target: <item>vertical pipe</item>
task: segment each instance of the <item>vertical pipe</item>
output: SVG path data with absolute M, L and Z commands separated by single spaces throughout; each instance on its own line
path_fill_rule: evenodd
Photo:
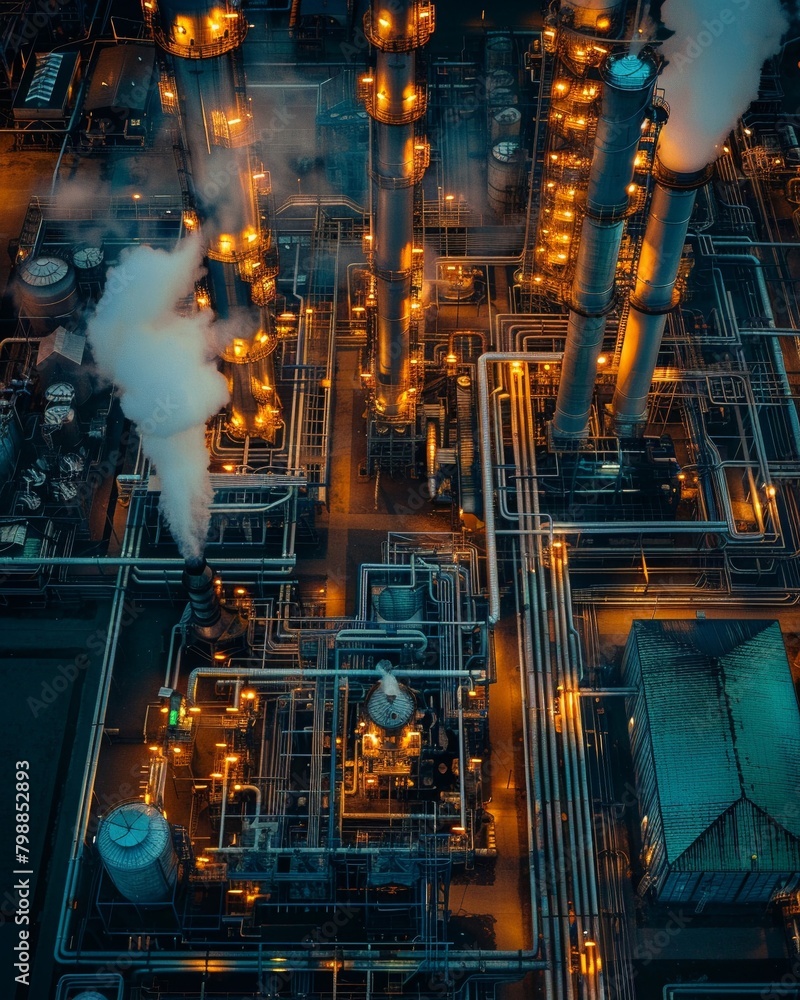
M 281 423 L 280 404 L 275 388 L 273 352 L 277 343 L 266 307 L 274 297 L 277 261 L 263 207 L 269 188 L 268 176 L 255 161 L 250 149 L 255 137 L 249 101 L 246 97 L 240 51 L 248 27 L 246 14 L 234 0 L 143 0 L 143 14 L 175 80 L 176 93 L 169 95 L 179 119 L 181 142 L 177 147 L 186 210 L 183 223 L 190 230 L 200 223 L 206 249 L 211 304 L 219 317 L 227 318 L 232 310 L 258 307 L 261 313 L 251 337 L 239 337 L 222 355 L 228 380 L 242 398 L 235 400 L 228 429 L 237 437 L 252 436 L 273 440 Z
M 428 0 L 374 0 L 364 19 L 364 32 L 377 53 L 374 73 L 362 78 L 362 92 L 373 124 L 371 154 L 374 189 L 373 269 L 376 291 L 375 413 L 386 423 L 407 424 L 413 416 L 411 396 L 410 356 L 414 188 L 425 168 L 416 153 L 415 130 L 415 122 L 425 115 L 427 94 L 417 83 L 416 50 L 426 44 L 434 28 L 434 9 Z
M 668 313 L 677 305 L 678 300 L 675 285 L 697 190 L 709 180 L 712 165 L 698 171 L 683 173 L 670 170 L 657 160 L 654 172 L 656 180 L 639 261 L 635 287 L 630 299 L 630 308 L 625 330 L 616 387 L 612 403 L 612 416 L 615 432 L 620 437 L 641 436 L 646 426 L 648 397 Z
M 616 265 L 630 199 L 629 189 L 635 169 L 634 163 L 644 121 L 649 107 L 658 66 L 651 53 L 645 50 L 638 54 L 610 55 L 603 67 L 604 89 L 587 194 L 586 215 L 581 231 L 577 262 L 571 290 L 569 324 L 552 432 L 554 442 L 580 440 L 586 434 L 599 355 L 602 347 L 607 315 L 614 305 Z

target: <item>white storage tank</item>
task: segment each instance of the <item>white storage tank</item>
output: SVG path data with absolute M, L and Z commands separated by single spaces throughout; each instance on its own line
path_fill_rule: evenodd
M 173 846 L 170 826 L 161 811 L 139 800 L 119 804 L 101 819 L 96 838 L 97 846 L 106 871 L 120 893 L 129 901 L 142 904 L 163 902 L 171 893 L 177 876 L 177 859 Z
M 83 243 L 73 247 L 71 254 L 72 262 L 75 272 L 79 290 L 86 296 L 97 297 L 102 293 L 105 277 L 105 266 L 104 251 L 102 247 L 94 244 Z
M 505 138 L 493 146 L 488 159 L 487 178 L 489 206 L 499 216 L 516 209 L 522 170 L 523 156 L 519 141 Z
M 521 124 L 521 112 L 517 107 L 509 106 L 496 111 L 490 118 L 490 139 L 493 144 L 502 139 L 513 139 L 519 135 Z
M 21 315 L 30 320 L 32 333 L 43 334 L 55 329 L 61 319 L 70 318 L 78 303 L 78 297 L 74 270 L 66 260 L 54 255 L 45 255 L 27 259 L 18 270 L 16 288 Z

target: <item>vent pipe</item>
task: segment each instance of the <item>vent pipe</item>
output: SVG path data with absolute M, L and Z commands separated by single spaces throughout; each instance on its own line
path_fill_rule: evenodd
M 553 444 L 583 439 L 586 434 L 599 356 L 601 352 L 607 317 L 614 304 L 616 267 L 631 193 L 629 189 L 635 169 L 635 159 L 658 68 L 651 52 L 646 51 L 610 56 L 601 70 L 604 83 L 601 114 L 598 124 L 587 194 L 586 213 L 581 231 L 576 268 L 571 290 L 569 322 L 555 413 L 551 429 Z
M 711 177 L 713 163 L 700 170 L 689 172 L 672 171 L 657 159 L 654 171 L 656 182 L 652 198 L 624 335 L 616 386 L 611 408 L 614 431 L 621 438 L 640 437 L 646 428 L 648 398 L 668 313 L 680 302 L 676 284 L 682 253 L 697 192 Z
M 246 621 L 235 611 L 229 610 L 222 605 L 214 584 L 214 574 L 203 557 L 196 559 L 186 559 L 182 579 L 182 584 L 187 593 L 191 610 L 191 623 L 196 638 L 217 648 L 239 642 L 246 630 Z
M 415 134 L 415 123 L 426 113 L 427 93 L 424 84 L 418 82 L 416 50 L 426 44 L 434 29 L 434 7 L 426 0 L 374 0 L 364 17 L 364 32 L 377 52 L 375 70 L 362 77 L 360 92 L 373 123 L 372 177 L 375 195 L 372 241 L 372 267 L 376 298 L 376 343 L 374 367 L 374 405 L 378 419 L 388 424 L 409 424 L 414 416 L 410 367 L 412 316 L 412 280 L 414 188 L 423 175 L 428 159 L 428 143 Z
M 204 558 L 186 560 L 182 581 L 183 586 L 187 593 L 191 608 L 191 618 L 194 625 L 204 629 L 210 629 L 217 625 L 221 617 L 221 604 L 215 591 L 213 573 Z

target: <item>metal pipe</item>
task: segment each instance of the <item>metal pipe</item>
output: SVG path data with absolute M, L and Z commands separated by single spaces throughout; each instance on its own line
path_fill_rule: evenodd
M 314 668 L 310 669 L 297 668 L 262 668 L 209 666 L 196 668 L 190 673 L 187 684 L 187 700 L 193 704 L 197 701 L 196 695 L 198 682 L 203 677 L 220 679 L 241 677 L 246 679 L 248 683 L 278 679 L 285 680 L 288 684 L 292 679 L 329 678 L 333 675 L 329 669 Z M 427 669 L 417 670 L 412 667 L 393 667 L 393 673 L 409 677 L 412 680 L 419 678 L 456 679 L 468 680 L 473 683 L 485 680 L 485 670 L 443 670 Z M 376 669 L 344 668 L 338 672 L 346 677 L 367 677 L 377 681 L 380 675 Z
M 552 362 L 560 359 L 562 354 L 553 352 L 498 353 L 490 352 L 480 356 L 477 361 L 481 470 L 483 491 L 486 546 L 486 567 L 489 596 L 488 624 L 494 627 L 500 616 L 499 573 L 497 559 L 497 548 L 495 528 L 494 490 L 488 380 L 488 364 L 499 362 L 516 362 L 525 363 Z M 541 529 L 542 535 L 550 535 L 550 528 Z
M 437 463 L 438 430 L 437 421 L 433 420 L 429 420 L 427 425 L 426 440 L 426 467 L 429 495 L 432 500 L 436 495 L 437 485 L 436 481 Z
M 371 161 L 374 199 L 373 256 L 371 267 L 376 287 L 376 345 L 374 365 L 375 411 L 378 418 L 390 423 L 407 424 L 412 411 L 410 371 L 410 351 L 414 188 L 425 169 L 415 151 L 415 124 L 426 112 L 426 94 L 418 90 L 416 50 L 427 43 L 434 26 L 434 8 L 425 0 L 400 0 L 389 7 L 375 1 L 364 17 L 364 32 L 377 53 L 374 72 L 361 80 L 367 94 L 366 104 L 372 123 Z
M 741 264 L 752 268 L 755 279 L 758 285 L 762 308 L 767 319 L 768 326 L 766 330 L 753 331 L 749 330 L 744 331 L 748 336 L 770 334 L 769 344 L 774 366 L 780 382 L 782 392 L 787 401 L 788 415 L 792 433 L 792 441 L 795 458 L 800 458 L 800 419 L 785 365 L 781 348 L 776 338 L 784 334 L 800 337 L 800 330 L 780 330 L 776 328 L 775 320 L 763 270 L 764 262 L 754 254 L 733 254 L 721 253 L 717 255 L 720 263 L 732 262 Z
M 614 305 L 616 266 L 631 194 L 629 188 L 634 172 L 634 163 L 658 68 L 651 52 L 646 49 L 638 54 L 630 53 L 610 55 L 601 70 L 604 82 L 602 112 L 599 120 L 588 186 L 586 216 L 581 230 L 577 262 L 571 290 L 569 323 L 552 431 L 555 441 L 579 440 L 586 436 L 599 355 L 602 347 L 607 315 Z
M 618 436 L 623 438 L 643 435 L 646 424 L 648 398 L 668 313 L 679 303 L 675 286 L 697 190 L 709 181 L 713 165 L 698 171 L 683 173 L 668 170 L 657 159 L 654 171 L 656 182 L 651 203 L 624 335 L 616 386 L 611 406 L 614 428 Z
M 254 791 L 256 798 L 254 819 L 251 824 L 251 825 L 260 819 L 262 798 L 261 790 L 257 785 L 251 784 L 241 784 L 235 787 L 235 791 Z
M 28 566 L 59 566 L 70 567 L 93 566 L 99 569 L 106 567 L 113 568 L 130 567 L 159 569 L 185 567 L 185 560 L 180 557 L 93 556 L 64 556 L 38 557 L 29 556 L 25 557 L 5 557 L 0 562 L 0 567 L 9 569 Z M 280 558 L 269 558 L 215 559 L 215 566 L 246 569 L 274 570 L 282 575 L 290 573 L 295 567 L 296 557 L 293 555 Z

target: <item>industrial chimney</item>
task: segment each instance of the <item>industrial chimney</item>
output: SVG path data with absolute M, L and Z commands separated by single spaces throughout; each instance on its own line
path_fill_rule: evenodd
M 378 420 L 389 425 L 407 425 L 415 418 L 410 368 L 414 189 L 426 169 L 429 155 L 428 142 L 415 134 L 415 123 L 425 115 L 427 103 L 426 85 L 418 80 L 416 50 L 427 43 L 433 31 L 435 10 L 429 0 L 374 0 L 364 17 L 364 32 L 377 52 L 375 70 L 362 77 L 360 91 L 373 124 L 372 178 L 375 198 L 371 253 L 375 292 L 375 344 L 373 370 L 374 411 Z
M 239 436 L 247 434 L 273 441 L 281 422 L 280 404 L 275 389 L 272 354 L 277 343 L 267 306 L 275 297 L 278 265 L 268 221 L 269 175 L 253 157 L 254 126 L 245 89 L 239 50 L 247 32 L 247 18 L 239 4 L 224 0 L 142 0 L 145 19 L 166 59 L 160 86 L 163 109 L 177 115 L 181 140 L 177 150 L 185 202 L 184 225 L 190 230 L 200 225 L 206 247 L 210 300 L 204 292 L 197 294 L 200 307 L 211 305 L 220 318 L 227 318 L 233 309 L 256 307 L 261 313 L 252 337 L 225 351 L 223 370 L 238 402 L 234 402 L 228 428 Z M 235 392 L 241 385 L 258 387 L 255 394 Z
M 616 265 L 632 193 L 630 189 L 642 126 L 649 108 L 658 67 L 651 53 L 646 50 L 636 54 L 611 55 L 601 70 L 604 83 L 601 116 L 598 123 L 577 261 L 571 289 L 568 332 L 551 435 L 554 446 L 583 438 L 586 434 L 592 396 L 608 313 L 614 306 Z
M 685 173 L 669 170 L 657 158 L 654 171 L 656 182 L 650 206 L 644 239 L 640 255 L 635 287 L 630 299 L 630 309 L 626 325 L 615 391 L 612 402 L 612 419 L 615 432 L 621 438 L 641 436 L 646 428 L 648 398 L 668 313 L 678 304 L 678 295 L 675 288 L 680 262 L 697 191 L 709 180 L 714 165 L 709 165 L 701 170 Z
M 203 557 L 185 561 L 182 583 L 187 593 L 191 610 L 191 623 L 196 639 L 218 648 L 239 641 L 246 631 L 246 621 L 235 611 L 229 610 L 222 605 L 215 588 L 213 572 Z

